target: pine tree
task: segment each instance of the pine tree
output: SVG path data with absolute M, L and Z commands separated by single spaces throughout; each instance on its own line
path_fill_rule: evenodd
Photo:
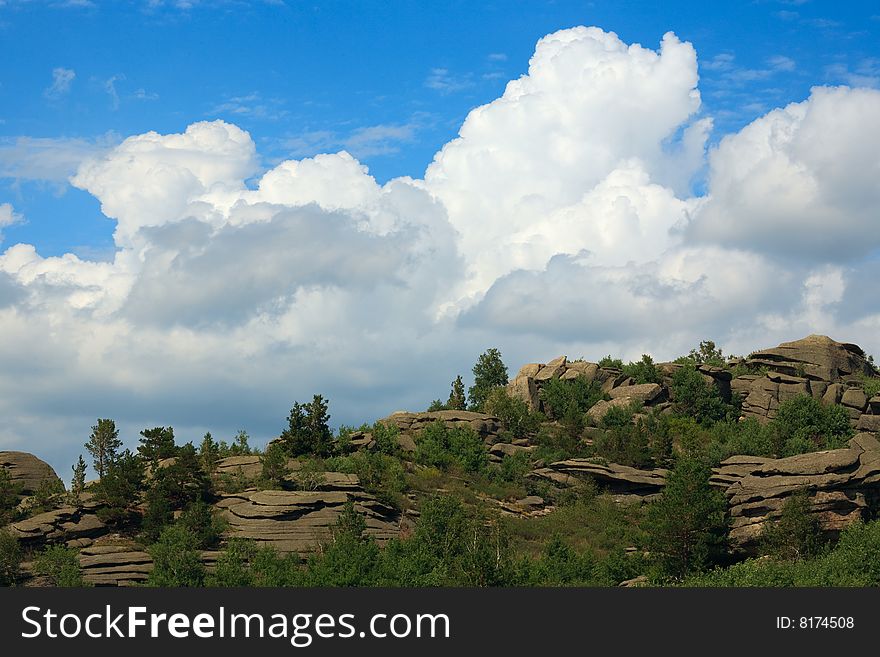
M 72 466 L 73 474 L 70 493 L 72 500 L 78 502 L 80 499 L 85 487 L 85 482 L 86 464 L 81 454 L 76 464 Z
M 293 456 L 308 454 L 319 456 L 330 456 L 332 449 L 332 433 L 329 426 L 328 404 L 321 395 L 314 395 L 312 402 L 305 404 L 295 402 L 288 417 L 288 428 L 282 432 L 281 438 L 288 453 Z
M 154 464 L 161 460 L 174 457 L 177 453 L 177 448 L 175 444 L 173 427 L 156 427 L 152 429 L 146 429 L 140 432 L 141 437 L 138 452 L 145 461 Z
M 465 388 L 461 376 L 457 376 L 451 386 L 451 391 L 446 406 L 450 410 L 465 410 L 466 406 Z
M 468 394 L 471 408 L 478 411 L 482 410 L 484 404 L 490 392 L 495 388 L 507 385 L 508 381 L 508 370 L 502 360 L 500 351 L 495 348 L 491 348 L 479 356 L 477 363 L 473 366 L 474 384 L 469 390 Z
M 681 457 L 668 477 L 666 486 L 659 499 L 650 506 L 648 512 L 649 542 L 650 550 L 665 573 L 674 578 L 681 578 L 690 573 L 699 571 L 708 566 L 724 552 L 727 528 L 726 503 L 723 493 L 710 485 L 711 469 L 701 460 L 691 457 Z
M 85 446 L 94 459 L 93 464 L 99 478 L 103 478 L 109 467 L 116 458 L 118 450 L 122 445 L 122 441 L 118 437 L 119 432 L 112 419 L 98 419 L 96 425 L 92 427 L 92 432 L 89 439 Z
M 219 452 L 220 449 L 218 443 L 214 441 L 211 433 L 207 432 L 204 437 L 199 450 L 199 455 L 206 472 L 210 475 L 214 474 L 220 457 Z

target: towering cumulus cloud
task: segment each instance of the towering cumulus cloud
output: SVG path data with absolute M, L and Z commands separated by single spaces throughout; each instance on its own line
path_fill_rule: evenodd
M 171 423 L 188 439 L 209 428 L 221 434 L 244 426 L 261 439 L 278 432 L 291 402 L 319 391 L 330 397 L 335 421 L 365 421 L 402 407 L 421 408 L 489 346 L 500 346 L 509 365 L 564 353 L 596 357 L 612 351 L 631 358 L 649 349 L 659 358 L 676 356 L 708 336 L 732 352 L 820 330 L 880 351 L 877 291 L 865 282 L 877 276 L 880 159 L 880 91 L 817 87 L 805 101 L 768 113 L 706 153 L 712 118 L 702 115 L 694 47 L 667 33 L 656 50 L 629 44 L 598 28 L 576 28 L 549 35 L 538 42 L 527 75 L 509 82 L 503 96 L 469 113 L 456 138 L 441 148 L 420 181 L 402 177 L 379 186 L 362 164 L 345 152 L 287 161 L 263 171 L 251 135 L 226 122 L 193 123 L 181 134 L 143 133 L 81 164 L 71 183 L 99 199 L 103 213 L 115 222 L 113 262 L 91 262 L 72 255 L 44 258 L 29 244 L 8 245 L 0 257 L 0 409 L 7 421 L 0 448 L 28 447 L 64 463 L 74 456 L 95 417 L 113 416 L 131 436 L 148 424 Z M 692 182 L 706 170 L 705 194 L 695 195 Z M 13 221 L 13 210 L 0 205 L 0 225 Z

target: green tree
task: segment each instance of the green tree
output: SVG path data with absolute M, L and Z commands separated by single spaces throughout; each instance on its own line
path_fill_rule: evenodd
M 98 419 L 97 424 L 92 427 L 92 432 L 88 441 L 84 446 L 94 459 L 94 466 L 99 478 L 103 478 L 109 467 L 116 457 L 118 450 L 122 445 L 122 441 L 118 437 L 119 432 L 112 419 Z
M 319 553 L 311 557 L 307 564 L 307 585 L 312 586 L 368 586 L 374 584 L 375 570 L 379 555 L 378 547 L 373 539 L 365 535 L 366 523 L 363 517 L 355 508 L 352 501 L 346 502 L 334 528 L 332 540 L 324 545 Z
M 270 488 L 281 488 L 285 477 L 289 473 L 288 462 L 288 455 L 284 445 L 281 441 L 276 441 L 269 444 L 264 453 L 260 458 L 262 465 L 262 478 Z
M 150 546 L 149 551 L 155 565 L 147 580 L 147 585 L 157 587 L 199 587 L 204 585 L 206 572 L 199 549 L 198 538 L 180 524 L 172 524 L 163 529 L 157 542 Z
M 23 556 L 21 547 L 17 538 L 7 529 L 0 529 L 0 586 L 12 586 L 17 582 L 20 571 L 20 566 Z
M 137 448 L 138 452 L 145 461 L 154 465 L 161 460 L 177 456 L 177 448 L 175 444 L 174 432 L 172 427 L 156 427 L 151 429 L 145 429 L 140 432 L 141 438 L 139 447 Z
M 86 463 L 85 462 L 82 455 L 80 455 L 76 464 L 72 466 L 73 476 L 72 475 L 70 497 L 73 502 L 78 503 L 85 488 Z
M 690 457 L 681 457 L 667 479 L 666 487 L 658 499 L 649 506 L 648 514 L 649 549 L 664 574 L 678 580 L 692 572 L 700 571 L 712 564 L 724 553 L 727 528 L 726 503 L 723 493 L 709 485 L 711 470 L 702 460 Z
M 810 502 L 806 492 L 801 492 L 788 498 L 783 505 L 781 513 L 777 520 L 766 526 L 761 536 L 761 545 L 763 553 L 783 560 L 798 560 L 814 557 L 820 553 L 824 544 L 818 519 L 811 513 Z
M 132 520 L 137 506 L 139 504 L 144 475 L 143 461 L 129 450 L 125 451 L 110 462 L 106 474 L 98 483 L 95 488 L 97 499 L 104 505 L 98 511 L 99 517 L 105 522 L 112 524 L 123 524 Z
M 445 406 L 449 410 L 466 410 L 466 403 L 465 388 L 461 376 L 457 376 L 455 380 L 452 382 L 450 394 L 447 402 Z
M 210 432 L 207 432 L 204 437 L 199 449 L 199 455 L 205 470 L 209 475 L 213 475 L 216 471 L 218 462 L 220 459 L 220 449 L 218 443 L 214 441 Z
M 488 463 L 488 456 L 484 443 L 477 433 L 469 427 L 447 427 L 442 421 L 438 420 L 425 427 L 415 438 L 416 446 L 415 458 L 418 462 L 446 469 L 456 465 L 468 472 L 479 472 L 485 470 Z
M 33 563 L 33 570 L 37 574 L 48 578 L 51 587 L 81 587 L 86 586 L 76 550 L 59 545 L 54 545 L 46 548 L 37 556 Z
M 320 395 L 314 395 L 312 402 L 305 404 L 295 402 L 288 417 L 288 428 L 282 432 L 281 438 L 288 453 L 293 456 L 308 454 L 319 456 L 329 456 L 332 451 L 332 432 L 329 427 L 328 402 Z
M 650 355 L 643 354 L 640 361 L 636 362 L 631 362 L 622 368 L 622 373 L 627 376 L 633 378 L 636 384 L 657 383 L 661 383 L 662 379 Z
M 14 520 L 17 514 L 16 508 L 18 504 L 22 490 L 21 484 L 14 482 L 6 468 L 0 466 L 0 527 L 5 525 Z
M 808 395 L 800 395 L 781 403 L 777 411 L 777 415 L 771 423 L 774 431 L 773 446 L 776 456 L 788 456 L 817 450 L 843 447 L 853 432 L 846 409 L 838 405 L 827 405 Z
M 502 359 L 500 351 L 495 348 L 491 348 L 479 356 L 477 363 L 473 366 L 474 385 L 469 388 L 468 394 L 470 405 L 473 410 L 481 411 L 489 394 L 494 388 L 506 386 L 508 382 L 508 370 Z
M 703 364 L 718 367 L 725 367 L 726 363 L 721 349 L 716 347 L 715 341 L 705 340 L 700 342 L 698 348 L 692 349 L 687 356 L 680 357 L 676 362 L 684 363 L 687 362 L 698 365 Z
M 704 379 L 702 375 L 692 363 L 686 363 L 673 374 L 671 390 L 674 409 L 679 414 L 692 417 L 702 424 L 710 424 L 734 416 L 734 407 L 724 401 L 717 387 Z
M 536 432 L 540 426 L 541 416 L 537 413 L 530 412 L 528 405 L 519 398 L 511 396 L 505 388 L 495 388 L 488 396 L 484 405 L 485 411 L 499 418 L 504 430 L 510 433 L 513 439 L 523 438 Z
M 210 501 L 213 494 L 213 484 L 203 467 L 193 444 L 188 443 L 178 449 L 178 455 L 174 462 L 164 467 L 157 468 L 153 474 L 146 496 L 147 505 L 143 523 L 144 535 L 147 540 L 156 540 L 165 525 L 171 521 L 174 511 L 182 509 L 193 503 Z

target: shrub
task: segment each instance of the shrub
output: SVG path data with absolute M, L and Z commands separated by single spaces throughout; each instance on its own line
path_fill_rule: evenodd
M 600 436 L 595 439 L 593 447 L 595 454 L 611 462 L 638 468 L 645 468 L 654 465 L 650 445 L 650 435 L 644 424 L 640 422 L 634 425 L 630 423 L 623 426 L 616 426 L 607 430 Z
M 673 374 L 671 389 L 673 405 L 677 413 L 695 418 L 699 422 L 703 424 L 709 424 L 734 416 L 734 407 L 724 402 L 717 387 L 706 381 L 700 373 L 692 363 L 687 363 Z
M 564 380 L 556 378 L 548 380 L 541 389 L 540 396 L 543 401 L 548 417 L 553 420 L 562 420 L 569 413 L 585 414 L 593 405 L 604 398 L 601 387 L 597 381 L 589 381 L 586 377 L 581 375 L 574 379 Z
M 196 546 L 200 549 L 205 549 L 216 546 L 219 542 L 226 527 L 226 522 L 212 512 L 212 507 L 201 500 L 197 500 L 188 505 L 181 514 L 175 523 L 180 526 L 194 538 Z
M 181 524 L 175 524 L 165 527 L 161 532 L 158 541 L 148 549 L 155 566 L 147 578 L 147 585 L 157 587 L 199 587 L 204 585 L 206 573 L 199 550 L 199 538 L 191 533 Z
M 511 439 L 519 439 L 533 434 L 538 430 L 541 420 L 540 414 L 530 412 L 528 405 L 520 399 L 512 396 L 503 388 L 496 388 L 490 392 L 484 405 L 485 411 L 499 418 L 504 430 L 510 433 Z
M 717 367 L 725 367 L 726 363 L 721 349 L 716 347 L 714 341 L 708 340 L 700 341 L 698 348 L 691 350 L 688 355 L 676 359 L 676 363 L 704 364 Z
M 532 466 L 531 460 L 529 454 L 525 452 L 516 452 L 518 453 L 503 457 L 499 466 L 497 476 L 501 481 L 508 482 L 521 482 L 531 470 Z
M 784 560 L 796 560 L 813 557 L 819 554 L 823 545 L 821 530 L 817 519 L 810 511 L 810 502 L 806 493 L 802 492 L 788 498 L 783 505 L 780 517 L 773 523 L 765 527 L 761 537 L 762 553 Z
M 345 504 L 334 528 L 332 541 L 323 545 L 319 553 L 311 556 L 307 562 L 306 581 L 308 586 L 369 586 L 374 582 L 376 565 L 379 555 L 379 549 L 374 540 L 365 535 L 366 523 L 363 517 L 355 508 L 350 500 Z
M 624 365 L 622 360 L 613 358 L 609 355 L 607 355 L 599 360 L 598 365 L 602 368 L 612 369 L 623 370 Z
M 512 584 L 515 578 L 509 543 L 506 535 L 497 524 L 487 522 L 485 518 L 469 513 L 459 500 L 451 495 L 427 499 L 422 507 L 420 517 L 412 536 L 407 539 L 390 541 L 380 553 L 375 583 L 380 586 L 498 586 Z
M 401 462 L 397 459 L 380 452 L 371 452 L 361 451 L 349 456 L 332 459 L 329 463 L 334 470 L 346 473 L 356 474 L 361 484 L 367 492 L 373 494 L 384 503 L 397 508 L 401 506 L 401 496 L 405 491 L 407 487 L 405 475 Z
M 13 586 L 18 580 L 22 558 L 22 550 L 18 540 L 8 529 L 0 529 L 0 586 Z
M 298 490 L 315 491 L 326 482 L 326 467 L 322 461 L 318 459 L 310 459 L 301 463 L 300 467 L 294 474 L 293 479 Z
M 45 548 L 35 559 L 33 565 L 34 572 L 39 575 L 46 576 L 49 580 L 51 586 L 60 587 L 81 587 L 85 586 L 79 561 L 75 550 L 58 545 Z
M 421 463 L 447 469 L 456 464 L 467 472 L 477 472 L 485 470 L 488 460 L 488 455 L 484 445 L 477 433 L 468 427 L 447 427 L 443 422 L 438 420 L 428 425 L 416 438 L 416 460 Z
M 869 377 L 863 374 L 859 375 L 860 384 L 865 394 L 869 399 L 876 395 L 880 395 L 880 377 L 877 376 L 873 377 Z
M 776 418 L 771 422 L 774 433 L 774 453 L 779 456 L 786 456 L 818 450 L 843 447 L 853 432 L 846 409 L 837 405 L 826 405 L 808 395 L 799 395 L 780 404 Z
M 16 509 L 22 489 L 21 484 L 13 481 L 6 468 L 0 466 L 0 526 L 3 526 L 15 520 L 18 515 Z
M 636 362 L 631 362 L 622 368 L 622 373 L 627 376 L 632 378 L 636 384 L 657 383 L 661 383 L 662 378 L 655 365 L 650 355 L 643 354 L 640 361 Z

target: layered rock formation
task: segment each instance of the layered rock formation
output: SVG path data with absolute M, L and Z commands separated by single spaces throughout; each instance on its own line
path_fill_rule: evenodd
M 497 442 L 502 427 L 498 418 L 491 415 L 467 411 L 445 410 L 441 411 L 416 413 L 402 412 L 397 412 L 382 420 L 382 422 L 395 427 L 404 435 L 414 436 L 436 421 L 443 422 L 448 428 L 466 427 L 474 430 L 488 445 Z
M 14 485 L 18 486 L 22 495 L 31 495 L 37 491 L 41 484 L 60 485 L 61 481 L 51 466 L 30 453 L 15 451 L 0 451 L 0 468 L 5 469 Z
M 296 491 L 253 491 L 224 495 L 216 505 L 230 526 L 226 536 L 251 539 L 261 544 L 270 545 L 283 554 L 294 552 L 304 554 L 314 551 L 321 543 L 329 540 L 345 503 L 350 500 L 354 502 L 356 509 L 363 514 L 367 525 L 366 534 L 371 535 L 381 544 L 399 534 L 399 513 L 362 491 L 334 490 Z
M 613 494 L 647 496 L 660 493 L 665 485 L 668 471 L 663 469 L 642 470 L 622 465 L 610 463 L 602 463 L 593 459 L 568 459 L 568 460 L 556 462 L 546 467 L 537 469 L 531 473 L 534 478 L 543 479 L 562 486 L 570 486 L 590 478 L 604 490 Z

